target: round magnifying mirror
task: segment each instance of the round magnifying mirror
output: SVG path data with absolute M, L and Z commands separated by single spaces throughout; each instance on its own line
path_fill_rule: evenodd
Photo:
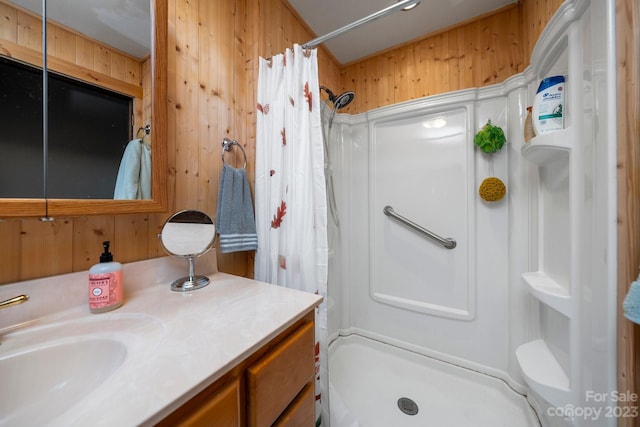
M 203 212 L 194 210 L 183 210 L 169 217 L 163 226 L 162 231 L 158 236 L 165 251 L 171 255 L 188 259 L 189 267 L 189 275 L 172 282 L 171 289 L 175 291 L 188 291 L 202 288 L 210 282 L 208 277 L 195 274 L 195 258 L 204 254 L 213 246 L 216 234 L 215 226 L 211 218 Z

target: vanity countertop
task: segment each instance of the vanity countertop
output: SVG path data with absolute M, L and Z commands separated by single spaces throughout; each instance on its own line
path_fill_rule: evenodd
M 77 396 L 77 404 L 51 422 L 55 426 L 116 426 L 153 425 L 220 377 L 302 317 L 321 302 L 320 296 L 222 273 L 208 275 L 212 281 L 208 286 L 191 292 L 172 292 L 169 284 L 179 275 L 171 277 L 166 268 L 169 257 L 124 265 L 125 304 L 117 310 L 100 314 L 91 314 L 86 303 L 87 289 L 86 272 L 1 286 L 0 299 L 17 293 L 30 293 L 30 301 L 4 310 L 2 315 L 10 310 L 22 313 L 8 325 L 6 316 L 0 325 L 0 356 L 11 349 L 11 342 L 22 334 L 40 330 L 44 335 L 53 325 L 63 327 L 67 336 L 87 334 L 106 337 L 126 335 L 130 348 L 123 363 L 101 384 L 86 395 Z M 61 282 L 70 288 L 56 298 L 52 293 L 59 292 Z M 58 306 L 57 312 L 49 306 Z

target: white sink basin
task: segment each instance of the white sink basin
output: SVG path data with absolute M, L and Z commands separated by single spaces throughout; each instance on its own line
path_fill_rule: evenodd
M 13 425 L 18 426 L 41 425 L 65 412 L 79 400 L 97 387 L 115 371 L 126 360 L 127 348 L 123 343 L 110 339 L 77 339 L 67 342 L 60 342 L 21 352 L 0 356 L 0 425 Z M 72 400 L 68 396 L 76 396 Z
M 161 323 L 154 317 L 139 313 L 122 313 L 78 318 L 48 323 L 44 321 L 32 326 L 26 326 L 0 336 L 0 426 L 21 426 L 66 425 L 66 420 L 75 418 L 75 414 L 89 403 L 100 399 L 96 397 L 105 387 L 113 392 L 124 385 L 125 378 L 118 374 L 132 361 L 136 363 L 157 345 L 163 333 Z M 103 408 L 108 412 L 114 408 Z

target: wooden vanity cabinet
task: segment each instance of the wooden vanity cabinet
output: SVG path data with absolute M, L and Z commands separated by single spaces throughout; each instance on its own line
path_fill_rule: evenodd
M 271 426 L 296 398 L 308 383 L 313 382 L 314 368 L 314 326 L 313 322 L 307 322 L 291 334 L 275 347 L 247 368 L 247 414 L 249 427 L 266 427 Z
M 303 389 L 289 405 L 286 410 L 276 421 L 272 426 L 279 427 L 315 426 L 315 404 L 314 381 L 307 383 Z
M 315 426 L 315 401 L 314 384 L 315 362 L 314 312 L 312 308 L 305 316 L 242 362 L 214 383 L 177 409 L 157 425 L 161 427 L 175 426 L 192 427 L 206 426 L 225 427 L 266 427 L 270 426 L 287 427 Z
M 171 426 L 194 427 L 206 426 L 225 427 L 236 427 L 241 425 L 241 415 L 240 382 L 238 378 L 232 378 L 218 381 L 204 390 L 175 411 L 157 425 L 167 427 Z

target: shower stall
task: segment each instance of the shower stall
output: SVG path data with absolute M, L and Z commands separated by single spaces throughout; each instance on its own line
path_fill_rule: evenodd
M 613 2 L 565 1 L 542 35 L 526 71 L 498 85 L 432 96 L 355 115 L 340 114 L 341 98 L 325 87 L 329 100 L 322 108 L 328 205 L 329 267 L 327 307 L 328 381 L 322 391 L 330 402 L 322 417 L 333 426 L 426 426 L 615 426 L 616 418 L 603 415 L 615 405 L 615 211 L 615 178 L 615 91 L 611 33 Z M 526 114 L 540 80 L 549 75 L 567 76 L 567 120 L 563 130 L 550 137 L 539 136 L 526 144 L 522 133 Z M 488 120 L 504 129 L 508 142 L 500 152 L 488 156 L 474 148 L 473 136 Z M 507 184 L 507 197 L 494 203 L 482 200 L 476 191 L 481 182 L 493 175 Z
M 330 267 L 328 288 L 329 394 L 331 426 L 442 425 L 482 425 L 539 426 L 536 416 L 523 396 L 525 389 L 499 370 L 506 365 L 506 352 L 495 351 L 508 345 L 507 239 L 508 204 L 486 206 L 476 198 L 475 184 L 488 174 L 488 163 L 475 155 L 472 142 L 475 122 L 492 118 L 494 123 L 506 123 L 507 100 L 503 99 L 476 100 L 475 90 L 453 97 L 446 95 L 384 108 L 355 116 L 338 115 L 330 129 L 327 122 L 334 110 L 329 107 L 325 115 L 329 157 L 327 169 L 329 208 L 335 196 L 337 220 L 329 224 Z M 455 245 L 445 246 L 386 214 L 389 210 Z M 507 174 L 507 159 L 505 154 L 494 160 L 494 168 L 500 177 Z M 490 249 L 478 254 L 479 245 Z

